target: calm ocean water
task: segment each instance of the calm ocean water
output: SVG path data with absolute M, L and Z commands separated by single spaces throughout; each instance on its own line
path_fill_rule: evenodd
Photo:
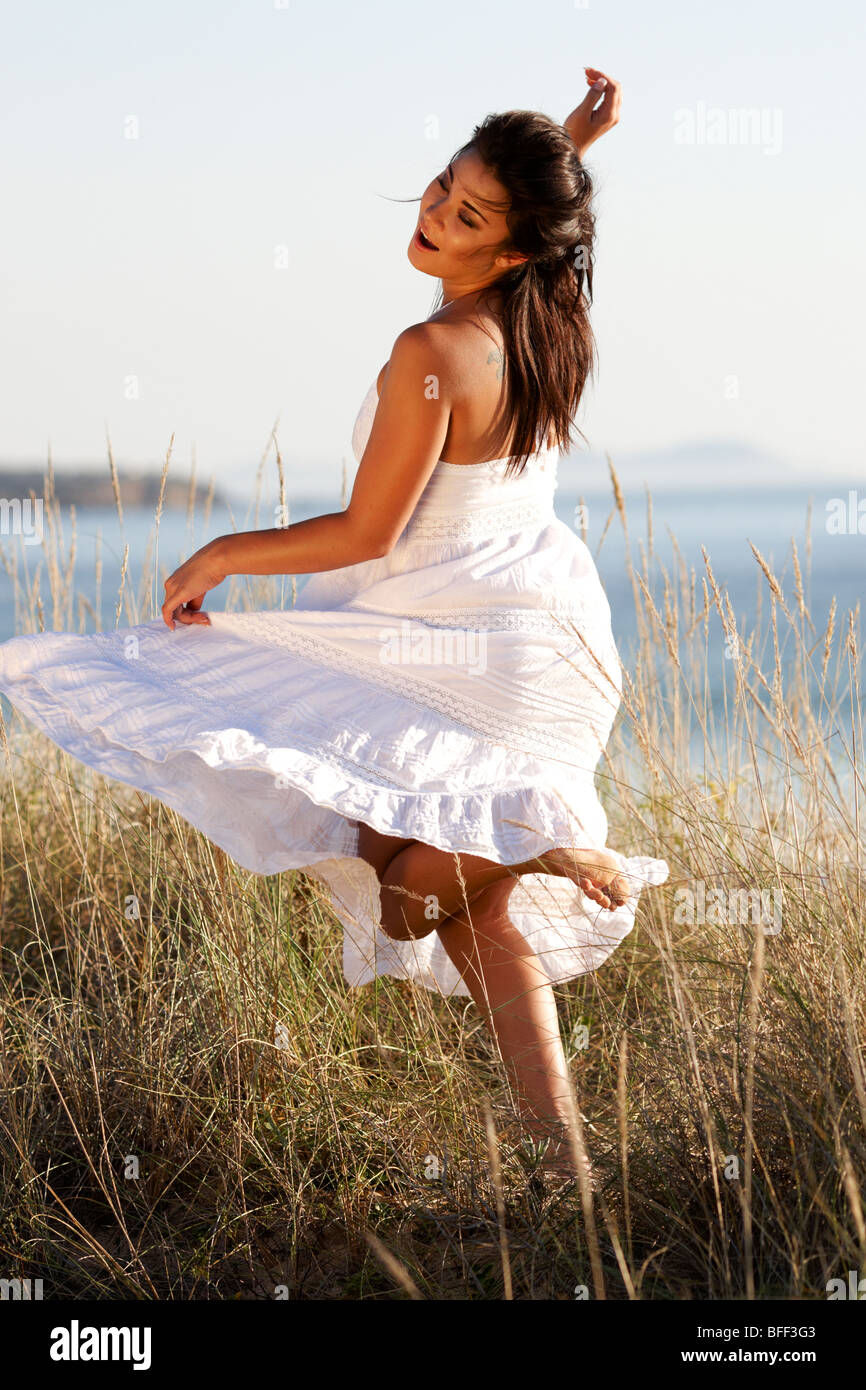
M 651 588 L 661 608 L 662 567 L 676 580 L 681 565 L 696 573 L 696 609 L 703 607 L 701 576 L 706 574 L 700 547 L 706 547 L 717 583 L 728 590 L 741 635 L 748 637 L 760 608 L 763 633 L 768 632 L 770 589 L 750 548 L 749 540 L 759 549 L 779 581 L 792 614 L 796 609 L 791 540 L 795 540 L 814 628 L 809 645 L 818 644 L 815 659 L 820 670 L 822 638 L 834 594 L 837 602 L 837 630 L 847 624 L 847 610 L 859 606 L 866 576 L 866 534 L 834 534 L 828 529 L 825 495 L 819 488 L 708 493 L 664 492 L 653 497 L 652 518 L 655 559 L 650 563 Z M 153 514 L 149 511 L 126 511 L 123 535 L 113 508 L 78 509 L 75 590 L 101 611 L 103 628 L 113 627 L 124 544 L 130 545 L 128 587 L 139 593 L 142 567 L 153 542 Z M 614 634 L 625 665 L 631 666 L 637 631 L 634 595 L 626 564 L 626 538 L 610 494 L 585 493 L 587 541 L 611 604 Z M 210 537 L 233 530 L 229 514 L 214 510 L 205 533 L 199 520 L 192 534 L 182 513 L 164 513 L 160 526 L 157 554 L 166 574 Z M 47 628 L 55 626 L 42 546 L 24 544 L 20 536 L 0 536 L 7 563 L 14 551 L 21 576 L 31 588 L 38 570 Z M 726 659 L 724 634 L 717 612 L 710 616 L 709 675 L 713 704 L 719 708 L 734 689 L 731 661 Z M 648 543 L 647 507 L 643 495 L 626 497 L 632 562 L 640 570 Z M 0 574 L 0 640 L 16 631 L 12 587 L 5 569 Z M 338 497 L 299 501 L 290 508 L 291 522 L 341 508 Z M 558 517 L 582 534 L 576 516 L 578 495 L 559 486 L 556 507 Z M 140 622 L 158 615 L 163 588 L 154 584 L 140 612 Z M 795 651 L 785 618 L 779 614 L 783 655 Z M 227 584 L 212 592 L 206 607 L 223 608 Z M 102 570 L 99 604 L 94 575 L 99 533 Z M 772 643 L 765 640 L 763 668 L 769 680 L 772 667 Z M 837 736 L 850 740 L 850 711 Z M 244 521 L 235 509 L 238 529 L 254 529 L 255 520 Z M 807 552 L 807 520 L 811 500 L 811 556 Z M 259 525 L 268 526 L 273 513 L 261 507 Z M 85 615 L 84 630 L 94 630 L 93 617 Z M 77 615 L 72 628 L 81 630 L 81 620 Z M 65 520 L 66 547 L 71 536 Z M 288 584 L 286 606 L 292 603 Z

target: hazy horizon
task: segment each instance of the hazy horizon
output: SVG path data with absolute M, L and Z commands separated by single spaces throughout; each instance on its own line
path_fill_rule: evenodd
M 799 471 L 780 458 L 735 441 L 715 440 L 686 443 L 666 450 L 624 452 L 611 459 L 618 481 L 627 496 L 647 490 L 660 495 L 738 491 L 798 494 L 819 493 L 821 505 L 829 505 L 830 493 L 864 485 L 863 469 L 836 470 L 830 465 Z M 608 455 L 594 449 L 558 459 L 558 490 L 566 492 L 612 493 Z M 342 469 L 297 472 L 283 460 L 288 500 L 335 505 L 342 491 Z M 233 480 L 230 473 L 215 481 L 216 492 L 234 506 L 246 505 L 254 494 L 254 477 Z M 79 474 L 101 480 L 109 476 L 108 461 L 100 462 L 69 462 L 62 468 L 55 465 L 55 474 Z M 127 471 L 130 477 L 161 477 L 162 463 L 125 465 L 115 459 L 121 476 Z M 17 464 L 0 460 L 0 488 L 4 474 L 26 470 L 45 471 L 45 465 L 34 462 Z M 268 496 L 276 493 L 279 475 L 272 453 L 265 467 L 265 486 Z M 169 469 L 169 479 L 186 484 L 190 475 L 187 464 L 176 464 Z M 207 492 L 211 475 L 199 472 L 196 477 L 198 491 Z M 346 476 L 349 487 L 356 468 L 353 456 L 347 460 Z M 79 502 L 79 509 L 100 505 Z

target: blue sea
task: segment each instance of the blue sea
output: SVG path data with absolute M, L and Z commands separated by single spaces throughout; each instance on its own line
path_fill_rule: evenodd
M 741 639 L 747 640 L 761 612 L 761 666 L 772 687 L 773 646 L 769 634 L 770 588 L 750 548 L 752 541 L 778 579 L 790 612 L 797 617 L 791 540 L 796 543 L 813 630 L 806 625 L 813 662 L 820 674 L 824 634 L 832 599 L 836 598 L 836 645 L 831 666 L 835 672 L 840 630 L 847 629 L 847 610 L 858 610 L 866 576 L 866 539 L 853 520 L 845 533 L 829 530 L 821 489 L 718 492 L 667 491 L 654 495 L 652 503 L 653 557 L 649 565 L 650 589 L 662 614 L 665 570 L 678 589 L 681 573 L 696 573 L 695 612 L 703 608 L 701 577 L 707 573 L 701 551 L 705 547 L 718 586 L 728 592 Z M 122 533 L 114 508 L 78 508 L 74 590 L 100 613 L 103 628 L 128 625 L 123 613 L 118 624 L 115 615 L 124 545 L 129 545 L 128 587 L 138 594 L 143 564 L 155 545 L 153 512 L 149 510 L 125 510 Z M 650 539 L 646 496 L 626 495 L 628 539 L 610 493 L 583 492 L 587 541 L 610 601 L 614 634 L 625 666 L 630 668 L 635 656 L 638 633 L 633 583 L 627 561 L 642 573 Z M 204 530 L 200 517 L 192 530 L 183 512 L 165 511 L 160 522 L 157 554 L 165 575 L 210 537 L 234 530 L 229 512 L 215 507 Z M 53 610 L 42 546 L 24 544 L 20 536 L 3 535 L 0 541 L 8 565 L 13 555 L 26 589 L 32 590 L 37 574 L 47 628 L 94 631 L 94 615 L 77 603 L 73 623 Z M 709 621 L 708 658 L 709 696 L 720 717 L 734 690 L 733 665 L 718 612 L 712 609 Z M 341 509 L 338 497 L 309 497 L 291 504 L 290 522 Z M 12 585 L 5 567 L 0 572 L 0 640 L 15 633 Z M 558 489 L 556 514 L 581 535 L 577 493 Z M 164 592 L 153 582 L 138 611 L 138 622 L 157 616 Z M 779 639 L 784 665 L 796 648 L 787 620 L 779 613 Z M 238 530 L 269 525 L 274 512 L 262 503 L 258 521 L 235 515 Z M 850 748 L 851 707 L 846 699 L 836 737 Z M 205 607 L 225 608 L 228 583 L 211 592 Z M 64 541 L 67 554 L 72 531 L 64 508 Z M 681 606 L 679 628 L 684 657 L 686 618 Z M 103 571 L 98 593 L 95 576 L 97 554 Z M 842 662 L 839 690 L 846 690 L 847 675 Z M 284 605 L 291 606 L 291 584 L 286 581 Z M 672 691 L 662 688 L 658 698 L 669 699 Z M 848 754 L 842 749 L 843 770 Z

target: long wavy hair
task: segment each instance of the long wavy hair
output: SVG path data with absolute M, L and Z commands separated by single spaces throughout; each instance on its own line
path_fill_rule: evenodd
M 595 222 L 592 206 L 592 181 L 564 127 L 545 114 L 525 109 L 488 115 L 451 159 L 473 149 L 506 190 L 508 204 L 481 202 L 505 214 L 509 237 L 489 254 L 493 257 L 509 250 L 529 256 L 482 291 L 482 299 L 496 292 L 502 296 L 501 319 L 504 351 L 505 414 L 511 425 L 512 448 L 506 476 L 522 473 L 529 457 L 552 438 L 553 445 L 566 453 L 573 444 L 574 419 L 586 383 L 596 367 L 596 345 L 589 318 L 593 278 Z

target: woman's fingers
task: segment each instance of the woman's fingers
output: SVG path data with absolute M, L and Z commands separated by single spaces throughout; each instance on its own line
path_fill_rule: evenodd
M 621 84 L 597 68 L 587 67 L 584 71 L 589 88 L 584 98 L 563 124 L 574 143 L 580 156 L 601 136 L 618 123 L 621 105 Z
M 180 622 L 190 625 L 194 624 L 201 625 L 209 625 L 209 619 L 206 614 L 200 611 L 206 595 L 202 594 L 192 598 L 188 599 L 185 604 L 179 611 L 178 617 Z
M 594 124 L 607 129 L 618 123 L 621 105 L 621 84 L 607 74 L 597 69 L 588 67 L 584 69 L 587 79 L 591 85 L 596 82 L 604 81 L 605 86 L 595 91 L 603 90 L 604 94 L 601 104 L 594 110 L 592 118 Z
M 168 627 L 173 629 L 176 622 L 186 625 L 209 625 L 210 621 L 208 616 L 200 611 L 205 597 L 204 593 L 194 596 L 183 597 L 182 591 L 167 597 L 162 607 L 162 616 Z

